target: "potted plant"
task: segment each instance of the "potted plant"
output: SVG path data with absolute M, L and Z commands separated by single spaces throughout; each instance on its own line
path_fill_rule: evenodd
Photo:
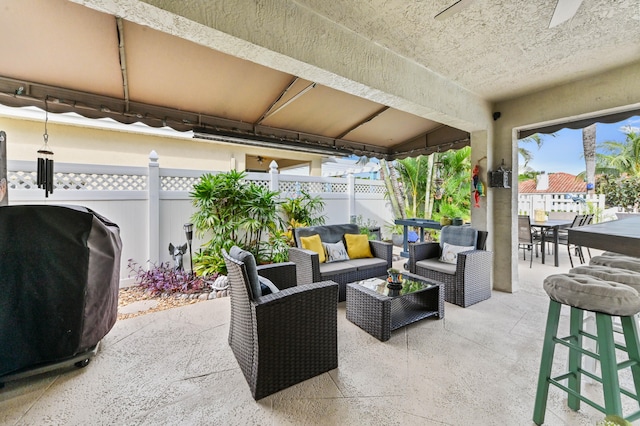
M 394 245 L 400 247 L 403 245 L 403 237 L 404 227 L 401 225 L 392 224 L 388 224 L 384 227 L 390 232 L 391 232 L 391 240 Z

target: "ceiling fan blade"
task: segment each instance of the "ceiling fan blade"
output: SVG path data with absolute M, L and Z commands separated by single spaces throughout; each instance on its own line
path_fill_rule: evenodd
M 552 17 L 550 22 L 549 27 L 550 28 L 557 26 L 570 19 L 575 15 L 581 4 L 583 0 L 558 0 Z
M 456 0 L 453 4 L 436 15 L 435 15 L 434 19 L 439 20 L 443 20 L 448 18 L 459 12 L 473 3 L 476 0 Z

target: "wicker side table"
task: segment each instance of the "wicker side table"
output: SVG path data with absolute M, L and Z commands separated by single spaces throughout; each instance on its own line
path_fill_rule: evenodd
M 381 341 L 389 340 L 391 331 L 423 319 L 431 317 L 444 318 L 444 289 L 441 283 L 433 281 L 408 273 L 404 273 L 403 289 L 396 294 L 386 287 L 386 281 L 381 278 L 376 278 L 347 284 L 346 313 L 347 319 Z

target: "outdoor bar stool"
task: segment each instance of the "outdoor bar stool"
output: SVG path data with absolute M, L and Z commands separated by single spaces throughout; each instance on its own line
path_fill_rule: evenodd
M 592 276 L 606 281 L 610 281 L 631 286 L 640 293 L 640 272 L 629 270 L 598 265 L 581 265 L 570 270 L 569 273 L 574 274 L 583 274 Z M 587 312 L 584 321 L 584 327 L 587 332 L 591 333 L 595 333 L 596 328 L 595 323 L 595 313 L 591 312 Z M 596 360 L 592 358 L 588 357 L 584 360 L 584 368 L 591 372 L 596 372 Z M 614 317 L 613 323 L 614 331 L 618 333 L 622 333 L 622 328 L 618 317 Z M 596 350 L 596 346 L 595 342 L 590 340 L 583 345 L 587 348 Z M 640 318 L 637 314 L 636 321 Z
M 640 404 L 640 342 L 638 338 L 638 331 L 634 316 L 640 311 L 640 295 L 633 287 L 581 274 L 558 274 L 547 277 L 544 281 L 544 288 L 550 298 L 550 302 L 542 353 L 534 410 L 533 421 L 540 426 L 544 421 L 550 383 L 568 394 L 568 406 L 573 410 L 579 410 L 581 400 L 605 414 L 623 417 L 622 410 L 621 394 L 633 399 Z M 604 399 L 604 407 L 580 394 L 582 374 L 602 384 Z M 555 377 L 551 377 L 556 343 L 569 348 L 568 372 Z M 565 337 L 558 337 L 558 326 L 562 305 L 570 306 L 570 334 Z M 618 369 L 631 368 L 636 393 L 619 387 Z M 602 374 L 600 377 L 582 369 L 582 354 L 600 361 Z M 620 317 L 626 346 L 614 342 L 612 321 L 613 316 Z M 595 312 L 597 336 L 583 330 L 584 311 Z M 599 354 L 583 348 L 583 338 L 595 340 L 599 348 Z M 627 352 L 629 360 L 617 364 L 616 349 Z M 625 417 L 629 422 L 640 418 L 640 410 Z M 560 382 L 567 380 L 566 385 Z

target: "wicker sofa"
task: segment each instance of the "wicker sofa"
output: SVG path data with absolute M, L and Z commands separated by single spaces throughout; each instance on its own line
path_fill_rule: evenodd
M 466 226 L 444 226 L 441 231 L 440 243 L 428 242 L 413 244 L 409 246 L 409 272 L 444 283 L 446 301 L 460 306 L 466 307 L 487 299 L 491 297 L 491 273 L 493 253 L 484 249 L 488 233 Z M 475 248 L 457 253 L 454 263 L 441 262 L 444 242 L 456 247 L 469 246 Z
M 344 301 L 346 297 L 346 284 L 360 280 L 386 275 L 392 264 L 392 244 L 380 241 L 368 241 L 373 258 L 350 259 L 336 262 L 320 263 L 319 255 L 314 251 L 302 248 L 301 238 L 315 235 L 319 235 L 323 243 L 336 243 L 343 240 L 345 234 L 360 234 L 359 227 L 355 224 L 337 224 L 335 225 L 327 225 L 295 228 L 293 232 L 296 246 L 289 249 L 289 260 L 296 264 L 297 281 L 299 285 L 303 283 L 331 280 L 339 284 L 339 301 Z

